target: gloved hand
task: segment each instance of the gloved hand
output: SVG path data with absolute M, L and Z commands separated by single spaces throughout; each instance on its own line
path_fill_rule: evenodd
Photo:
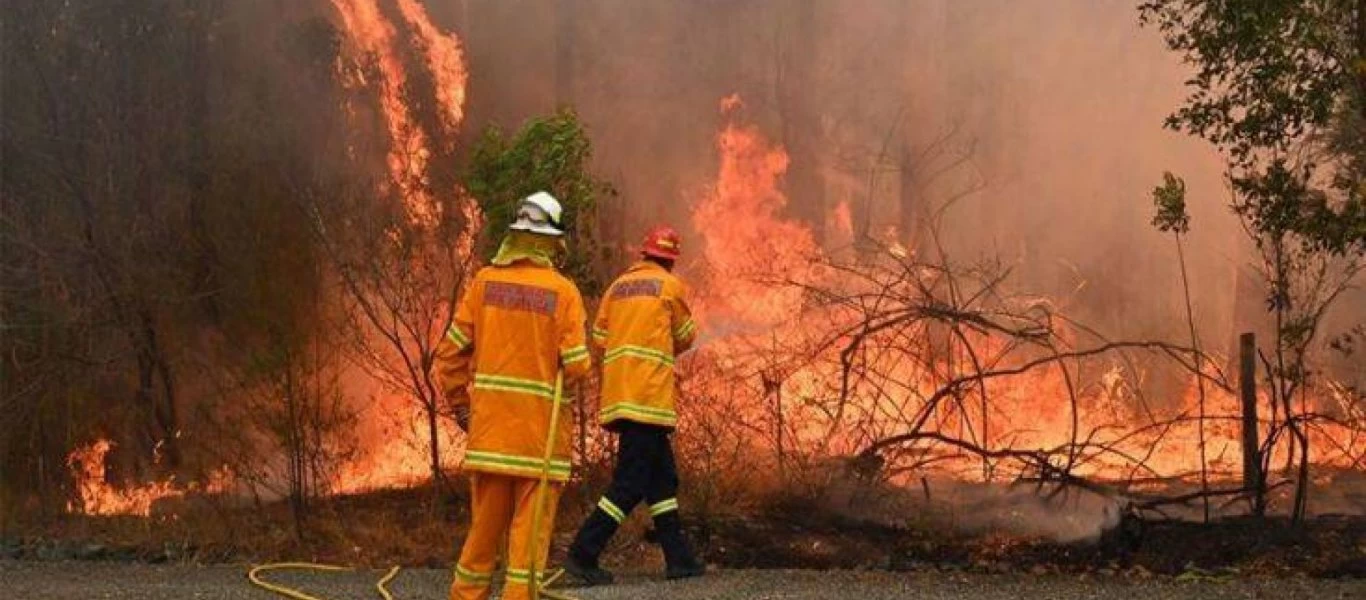
M 467 405 L 459 405 L 454 407 L 453 414 L 456 422 L 462 431 L 468 433 L 470 425 L 470 407 Z

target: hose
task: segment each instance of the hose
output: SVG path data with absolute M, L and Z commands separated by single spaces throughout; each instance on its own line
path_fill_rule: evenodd
M 278 570 L 307 570 L 331 572 L 340 572 L 353 571 L 353 568 L 338 565 L 298 562 L 287 562 L 258 565 L 248 572 L 248 579 L 252 584 L 284 597 L 296 600 L 326 600 L 326 599 L 308 594 L 302 591 L 266 581 L 260 577 L 261 573 Z M 375 589 L 384 600 L 394 600 L 386 585 L 396 578 L 400 570 L 400 566 L 393 566 L 375 585 Z
M 574 600 L 572 597 L 544 589 L 564 575 L 563 569 L 557 570 L 543 584 L 539 580 L 541 575 L 538 563 L 540 545 L 538 542 L 542 515 L 549 484 L 549 471 L 558 429 L 558 425 L 563 395 L 563 370 L 557 373 L 553 396 L 550 422 L 545 445 L 533 512 L 531 540 L 528 546 L 528 565 L 530 576 L 531 600 L 539 600 L 542 596 L 555 600 Z
M 563 393 L 563 371 L 557 373 L 554 390 L 549 431 L 547 436 L 533 510 L 532 537 L 528 546 L 528 565 L 530 573 L 531 600 L 546 598 L 553 600 L 578 600 L 572 596 L 546 589 L 564 575 L 564 569 L 556 570 L 541 583 L 537 557 L 539 545 L 537 541 L 549 483 L 549 472 L 558 425 Z M 266 590 L 293 600 L 326 600 L 292 588 L 268 582 L 260 578 L 260 573 L 276 570 L 298 569 L 333 572 L 352 571 L 351 567 L 325 564 L 296 562 L 261 564 L 248 571 L 248 578 L 251 583 Z M 394 566 L 375 584 L 375 589 L 384 600 L 395 600 L 385 586 L 397 576 L 401 567 Z
M 398 566 L 393 566 L 387 574 L 376 583 L 376 589 L 380 596 L 385 600 L 395 600 L 386 587 L 386 584 L 390 582 L 397 577 L 400 567 Z

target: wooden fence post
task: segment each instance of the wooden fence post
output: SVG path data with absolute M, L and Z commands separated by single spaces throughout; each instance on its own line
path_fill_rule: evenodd
M 1257 411 L 1256 376 L 1256 351 L 1255 334 L 1251 332 L 1240 335 L 1240 391 L 1242 410 L 1243 489 L 1253 491 L 1253 513 L 1259 516 L 1264 513 L 1265 501 L 1261 472 L 1260 440 Z

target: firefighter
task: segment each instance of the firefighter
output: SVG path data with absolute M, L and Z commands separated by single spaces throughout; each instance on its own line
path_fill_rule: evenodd
M 544 569 L 556 508 L 563 485 L 570 475 L 571 419 L 560 419 L 549 471 L 550 484 L 539 530 L 532 532 L 538 481 L 541 476 L 557 371 L 563 370 L 566 382 L 587 374 L 591 361 L 585 338 L 585 310 L 578 288 L 555 268 L 563 246 L 562 207 L 553 196 L 541 191 L 524 199 L 491 265 L 480 270 L 465 290 L 450 327 L 438 347 L 434 370 L 459 424 L 467 433 L 465 468 L 471 475 L 472 524 L 455 568 L 450 599 L 487 600 L 502 539 L 507 536 L 504 600 L 530 598 L 532 543 L 538 572 Z
M 612 583 L 612 574 L 599 566 L 599 558 L 610 538 L 638 503 L 645 502 L 655 524 L 655 538 L 663 549 L 668 580 L 703 575 L 705 568 L 693 555 L 682 532 L 677 498 L 678 478 L 669 436 L 678 422 L 675 404 L 675 357 L 690 348 L 698 332 L 685 300 L 685 285 L 671 272 L 680 252 L 680 236 L 670 227 L 658 227 L 649 232 L 643 243 L 642 258 L 611 285 L 603 298 L 592 329 L 593 341 L 603 349 L 600 423 L 617 436 L 618 451 L 612 484 L 575 536 L 564 569 L 590 585 Z

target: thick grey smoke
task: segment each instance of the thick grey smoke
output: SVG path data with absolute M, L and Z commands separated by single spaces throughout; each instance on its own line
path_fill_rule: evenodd
M 841 201 L 850 205 L 856 232 L 879 236 L 895 225 L 906 243 L 925 239 L 930 216 L 943 208 L 942 240 L 952 259 L 963 263 L 994 256 L 1015 266 L 1015 288 L 1049 296 L 1064 312 L 1116 338 L 1183 340 L 1185 318 L 1174 239 L 1153 229 L 1150 192 L 1168 169 L 1187 180 L 1192 220 L 1187 250 L 1195 314 L 1207 351 L 1228 353 L 1239 331 L 1266 328 L 1262 291 L 1250 266 L 1255 257 L 1228 205 L 1221 158 L 1205 142 L 1162 128 L 1162 119 L 1180 104 L 1187 70 L 1153 30 L 1140 28 L 1132 1 L 1054 0 L 1039 3 L 968 0 L 741 1 L 637 2 L 622 0 L 432 2 L 433 15 L 463 33 L 471 68 L 469 125 L 490 121 L 509 126 L 565 103 L 578 109 L 596 142 L 598 169 L 620 187 L 619 205 L 610 209 L 610 236 L 629 244 L 649 224 L 663 220 L 687 228 L 691 206 L 715 175 L 719 98 L 739 92 L 747 107 L 742 116 L 785 145 L 793 159 L 786 181 L 794 216 L 829 215 Z M 1338 322 L 1358 322 L 1366 300 L 1348 297 Z M 827 230 L 828 244 L 848 243 Z M 694 244 L 707 232 L 692 231 L 687 240 Z

